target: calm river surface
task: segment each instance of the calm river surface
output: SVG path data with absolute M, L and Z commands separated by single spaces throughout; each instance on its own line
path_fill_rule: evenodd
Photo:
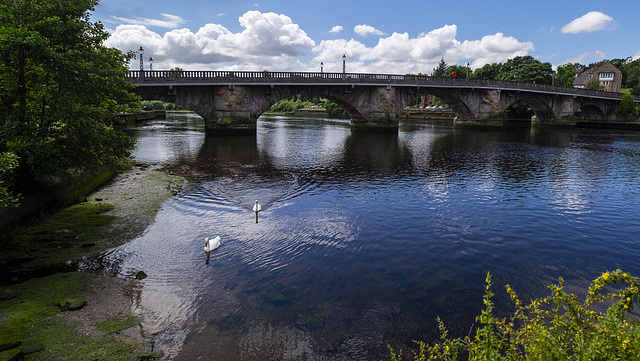
M 198 174 L 184 190 L 165 204 L 144 234 L 111 252 L 110 257 L 120 263 L 123 275 L 141 269 L 150 276 L 144 280 L 133 308 L 145 318 L 148 331 L 156 333 L 156 346 L 171 360 L 388 360 L 387 344 L 407 350 L 414 340 L 432 341 L 438 337 L 438 315 L 456 337 L 467 334 L 481 308 L 485 275 L 492 273 L 498 309 L 511 310 L 503 285 L 509 283 L 523 299 L 548 295 L 546 286 L 564 277 L 569 291 L 582 294 L 590 282 L 605 270 L 622 269 L 640 277 L 640 134 L 602 131 L 516 128 L 502 131 L 461 130 L 445 125 L 403 123 L 398 134 L 375 134 L 352 131 L 345 120 L 261 117 L 256 137 L 206 138 L 202 120 L 194 115 L 171 115 L 168 120 L 145 122 L 133 130 L 139 141 L 133 157 L 140 162 L 177 164 Z M 205 237 L 221 236 L 221 246 L 208 257 L 203 250 Z M 251 207 L 257 199 L 263 207 L 257 224 Z

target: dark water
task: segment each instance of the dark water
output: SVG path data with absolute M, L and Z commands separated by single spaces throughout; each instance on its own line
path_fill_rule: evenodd
M 388 360 L 387 343 L 397 348 L 410 348 L 413 340 L 431 341 L 438 337 L 436 317 L 440 317 L 455 336 L 467 335 L 482 306 L 484 279 L 488 271 L 493 275 L 498 308 L 507 312 L 510 308 L 503 286 L 508 283 L 525 299 L 547 295 L 546 286 L 563 276 L 570 291 L 580 293 L 602 272 L 619 268 L 640 276 L 640 134 L 571 130 L 518 128 L 501 131 L 459 130 L 446 125 L 402 124 L 398 134 L 372 134 L 352 131 L 344 120 L 260 118 L 256 137 L 222 139 L 204 137 L 202 120 L 193 116 L 176 116 L 169 120 L 147 123 L 136 130 L 139 140 L 135 156 L 139 161 L 182 164 L 199 174 L 186 189 L 166 203 L 144 235 L 113 251 L 110 257 L 121 261 L 123 274 L 142 269 L 148 274 L 133 307 L 148 318 L 145 325 L 170 360 Z M 218 235 L 223 239 L 220 248 L 206 257 L 203 238 Z M 258 224 L 251 209 L 256 198 L 262 205 Z

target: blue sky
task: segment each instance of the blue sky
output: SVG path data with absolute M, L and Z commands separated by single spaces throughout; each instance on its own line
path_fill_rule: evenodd
M 145 50 L 145 58 L 154 57 L 154 69 L 167 69 L 178 66 L 184 69 L 295 71 L 320 71 L 320 62 L 324 62 L 324 71 L 341 72 L 343 54 L 347 55 L 347 72 L 401 73 L 430 73 L 442 57 L 449 65 L 470 63 L 472 68 L 522 55 L 529 55 L 555 66 L 571 62 L 588 63 L 613 58 L 640 57 L 640 0 L 590 1 L 496 1 L 430 1 L 398 0 L 394 1 L 280 0 L 273 1 L 209 0 L 170 1 L 166 0 L 103 0 L 92 15 L 92 21 L 101 21 L 112 34 L 106 44 L 124 51 L 135 50 L 142 46 Z

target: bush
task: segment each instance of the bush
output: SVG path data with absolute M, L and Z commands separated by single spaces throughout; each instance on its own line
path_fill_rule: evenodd
M 433 345 L 417 342 L 418 350 L 413 352 L 414 360 L 456 360 L 463 355 L 470 360 L 636 360 L 640 349 L 640 324 L 638 320 L 628 316 L 639 301 L 640 289 L 640 280 L 621 271 L 605 272 L 591 284 L 584 302 L 579 302 L 578 295 L 565 293 L 562 277 L 557 285 L 550 285 L 551 296 L 534 300 L 525 306 L 511 287 L 507 284 L 506 289 L 515 306 L 515 313 L 511 316 L 503 319 L 494 317 L 491 286 L 491 276 L 487 274 L 484 301 L 485 308 L 476 319 L 480 324 L 473 337 L 450 339 L 446 328 L 439 318 L 441 340 Z M 402 352 L 397 353 L 390 348 L 392 361 L 402 360 Z
M 342 107 L 335 103 L 328 100 L 326 100 L 324 104 L 325 110 L 327 114 L 337 116 L 344 115 L 347 113 L 346 112 Z
M 636 111 L 636 107 L 635 102 L 631 94 L 625 94 L 624 95 L 621 101 L 617 110 L 617 113 L 623 115 L 635 115 Z
M 605 89 L 604 86 L 602 86 L 597 78 L 592 78 L 588 80 L 585 85 L 585 89 L 593 90 L 597 90 L 601 91 Z

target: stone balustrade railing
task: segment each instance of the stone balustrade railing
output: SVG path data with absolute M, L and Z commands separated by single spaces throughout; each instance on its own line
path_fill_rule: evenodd
M 622 99 L 623 94 L 577 88 L 549 85 L 485 79 L 465 78 L 439 77 L 406 75 L 351 73 L 301 72 L 240 71 L 188 71 L 154 70 L 152 71 L 130 71 L 126 78 L 137 85 L 222 84 L 291 84 L 343 84 L 383 85 L 431 87 L 468 88 L 480 88 L 518 90 L 564 95 L 570 95 L 611 99 Z

